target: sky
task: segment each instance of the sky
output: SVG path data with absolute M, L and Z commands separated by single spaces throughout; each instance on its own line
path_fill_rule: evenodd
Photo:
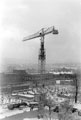
M 51 26 L 54 26 L 59 32 L 59 34 L 57 35 L 50 34 L 45 36 L 45 41 L 46 59 L 46 63 L 81 63 L 81 0 L 0 0 L 0 64 L 5 63 L 12 63 L 17 64 L 15 63 L 22 64 L 33 64 L 38 62 L 38 57 L 40 45 L 40 38 L 37 38 L 29 41 L 23 42 L 22 43 L 23 38 L 34 33 L 39 31 L 42 28 L 47 28 Z

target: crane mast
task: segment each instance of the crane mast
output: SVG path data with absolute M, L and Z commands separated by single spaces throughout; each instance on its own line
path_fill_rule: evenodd
M 40 41 L 41 41 L 39 54 L 38 61 L 39 65 L 38 63 L 39 67 L 38 72 L 41 73 L 45 73 L 45 66 L 46 58 L 44 45 L 44 35 L 42 36 L 41 37 Z M 44 32 L 43 28 L 42 30 L 42 34 Z
M 41 40 L 40 44 L 41 42 L 40 47 L 38 59 L 39 73 L 44 74 L 45 73 L 45 69 L 46 57 L 44 45 L 44 41 L 45 35 L 52 33 L 54 34 L 58 34 L 58 30 L 55 29 L 53 25 L 52 27 L 46 28 L 42 28 L 41 30 L 34 34 L 24 38 L 23 41 L 31 40 L 32 39 L 36 38 L 41 37 L 40 42 Z

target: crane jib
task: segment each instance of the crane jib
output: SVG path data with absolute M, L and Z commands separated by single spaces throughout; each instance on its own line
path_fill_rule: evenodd
M 56 34 L 58 34 L 58 30 L 55 29 L 53 25 L 52 27 L 50 27 L 46 29 L 43 28 L 38 32 L 34 34 L 24 38 L 23 41 L 31 40 L 32 39 L 40 37 L 44 37 L 46 35 L 51 33 Z

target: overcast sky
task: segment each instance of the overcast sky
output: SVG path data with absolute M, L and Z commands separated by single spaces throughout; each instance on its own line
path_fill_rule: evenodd
M 42 28 L 46 27 L 55 26 L 56 29 L 58 29 L 59 33 L 58 35 L 48 34 L 50 35 L 45 36 L 45 43 L 46 55 L 47 63 L 66 63 L 77 62 L 81 62 L 81 1 L 79 0 L 0 0 L 0 63 L 4 62 L 21 63 L 37 63 L 38 61 L 38 53 L 40 46 L 40 42 L 39 38 L 31 40 L 32 41 L 22 42 L 23 37 L 24 37 L 39 31 Z

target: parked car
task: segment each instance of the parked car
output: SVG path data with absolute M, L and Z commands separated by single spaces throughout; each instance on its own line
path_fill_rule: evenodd
M 13 110 L 15 108 L 19 108 L 20 104 L 19 103 L 17 104 L 12 104 L 8 105 L 8 109 L 11 110 Z
M 34 108 L 38 108 L 38 102 L 30 102 L 28 106 L 30 107 L 30 110 L 33 110 Z
M 72 113 L 79 111 L 76 109 L 78 108 L 73 108 L 71 109 Z
M 27 103 L 23 102 L 19 103 L 13 104 L 8 105 L 8 109 L 11 110 L 16 109 L 14 108 L 18 108 L 22 106 L 27 106 Z
M 59 110 L 59 106 L 56 106 L 53 110 L 53 112 L 57 112 L 58 114 Z

